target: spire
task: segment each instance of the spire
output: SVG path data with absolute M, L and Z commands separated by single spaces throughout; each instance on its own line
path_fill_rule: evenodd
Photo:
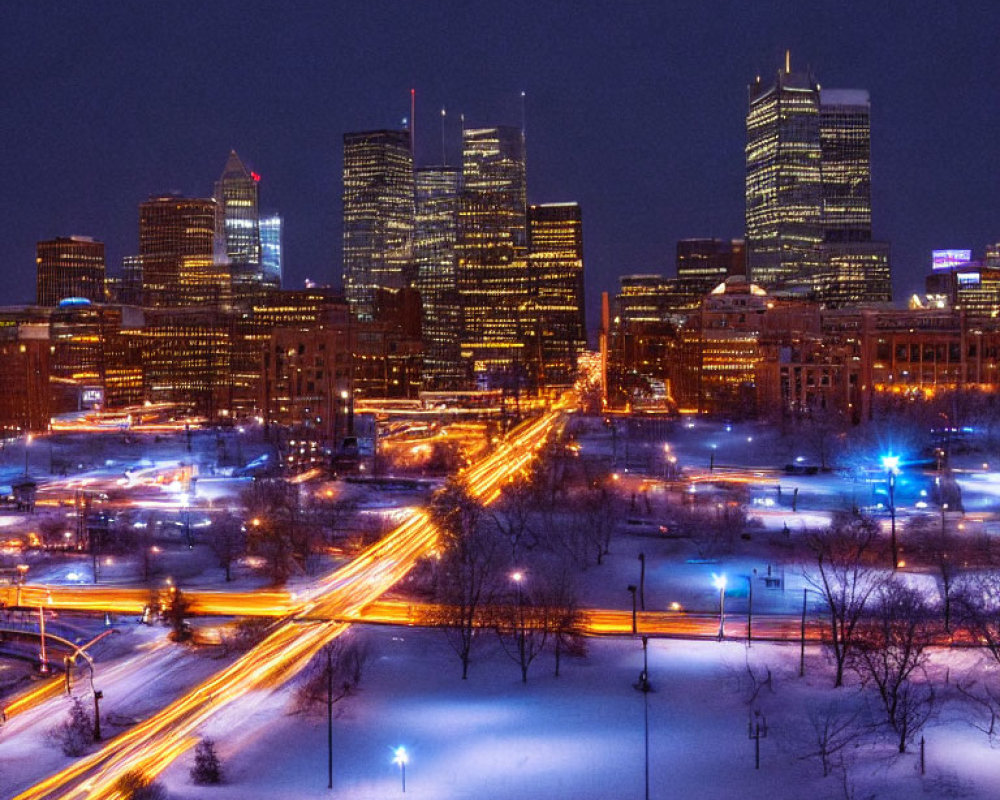
M 234 178 L 251 179 L 251 174 L 239 157 L 234 148 L 230 153 L 221 176 L 219 180 L 224 180 Z
M 791 73 L 790 64 L 790 50 L 786 49 L 785 58 L 785 73 Z

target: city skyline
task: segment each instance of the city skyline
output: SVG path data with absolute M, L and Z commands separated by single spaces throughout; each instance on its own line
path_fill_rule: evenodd
M 61 236 L 88 235 L 106 244 L 108 272 L 118 274 L 123 257 L 136 252 L 135 205 L 174 188 L 189 196 L 205 196 L 230 148 L 261 176 L 268 205 L 283 212 L 285 286 L 301 286 L 304 278 L 337 285 L 340 270 L 339 141 L 345 131 L 401 126 L 409 111 L 409 89 L 417 88 L 417 165 L 441 161 L 443 107 L 448 162 L 458 164 L 460 113 L 468 126 L 521 124 L 524 90 L 531 202 L 577 201 L 588 217 L 586 248 L 588 316 L 593 328 L 600 291 L 614 291 L 620 274 L 671 274 L 676 241 L 694 237 L 735 238 L 743 235 L 743 154 L 748 85 L 780 68 L 785 50 L 829 85 L 866 89 L 872 98 L 873 223 L 879 237 L 891 242 L 896 298 L 920 289 L 932 249 L 962 246 L 978 252 L 1000 237 L 998 202 L 990 191 L 1000 158 L 997 145 L 980 134 L 989 121 L 996 57 L 986 43 L 997 12 L 969 5 L 948 10 L 926 5 L 904 17 L 855 5 L 788 15 L 789 5 L 773 4 L 746 15 L 638 6 L 614 15 L 593 4 L 568 20 L 553 7 L 508 6 L 520 22 L 503 41 L 466 36 L 489 15 L 486 5 L 457 10 L 431 7 L 414 20 L 390 7 L 374 10 L 346 9 L 338 18 L 320 7 L 303 6 L 293 18 L 266 7 L 248 18 L 223 2 L 189 14 L 158 8 L 156 20 L 143 5 L 111 15 L 61 5 L 8 7 L 3 64 L 16 89 L 3 101 L 10 132 L 4 163 L 9 188 L 20 197 L 1 253 L 12 300 L 29 301 L 34 293 L 32 262 L 36 242 Z M 252 69 L 236 57 L 249 37 L 259 52 Z M 975 52 L 976 63 L 959 64 L 955 51 Z M 147 47 L 172 58 L 143 60 Z M 204 79 L 196 90 L 187 83 L 196 73 Z M 372 62 L 372 53 L 388 54 L 384 64 Z

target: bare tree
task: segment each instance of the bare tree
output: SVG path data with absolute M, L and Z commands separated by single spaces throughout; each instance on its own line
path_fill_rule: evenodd
M 442 551 L 435 578 L 435 593 L 440 609 L 438 620 L 461 661 L 463 679 L 467 678 L 473 644 L 479 628 L 484 625 L 484 612 L 490 604 L 502 564 L 501 549 L 502 543 L 493 526 L 485 525 L 481 507 L 460 485 L 451 484 L 439 493 L 432 502 L 431 513 L 441 532 Z
M 977 675 L 957 684 L 958 691 L 961 696 L 973 710 L 969 724 L 986 735 L 991 745 L 995 744 L 1000 735 L 1000 692 L 993 682 L 984 678 L 980 681 Z
M 553 571 L 547 583 L 548 601 L 551 610 L 548 619 L 553 640 L 555 667 L 554 672 L 555 678 L 560 676 L 561 658 L 564 652 L 575 657 L 583 657 L 586 653 L 586 640 L 581 629 L 582 617 L 575 584 L 568 569 L 564 565 L 559 569 Z
M 228 513 L 213 521 L 210 537 L 210 545 L 219 562 L 219 566 L 225 570 L 225 578 L 227 582 L 231 581 L 231 567 L 233 563 L 245 554 L 247 542 L 246 535 L 246 528 L 241 519 L 234 515 Z
M 956 604 L 960 610 L 962 623 L 974 640 L 981 644 L 993 659 L 996 665 L 1000 666 L 1000 574 L 993 572 L 979 574 L 976 578 L 964 581 L 960 589 L 956 594 Z
M 971 563 L 977 563 L 981 554 L 977 550 L 977 543 L 967 537 L 958 535 L 947 523 L 946 517 L 942 512 L 940 522 L 926 516 L 915 518 L 907 526 L 907 541 L 911 543 L 911 549 L 920 561 L 935 570 L 940 584 L 940 592 L 945 630 L 951 631 L 952 618 L 962 570 Z
M 530 665 L 544 649 L 551 629 L 551 608 L 546 601 L 544 576 L 517 572 L 511 577 L 509 589 L 500 595 L 492 616 L 493 624 L 505 653 L 518 664 L 521 670 L 522 682 L 526 683 Z
M 806 580 L 824 600 L 829 622 L 830 637 L 829 646 L 836 663 L 834 687 L 843 686 L 844 669 L 856 643 L 856 633 L 870 597 L 883 578 L 877 566 L 877 524 L 869 518 L 857 515 L 841 515 L 835 518 L 830 528 L 810 535 L 806 541 L 815 562 L 815 571 L 808 570 L 803 574 Z
M 273 584 L 281 586 L 293 573 L 305 571 L 313 540 L 311 532 L 302 520 L 298 500 L 298 487 L 281 480 L 256 480 L 242 493 L 241 498 L 248 518 L 247 535 L 247 545 L 250 552 L 265 559 Z
M 499 501 L 491 506 L 490 515 L 500 534 L 510 543 L 512 567 L 517 567 L 523 551 L 533 549 L 538 542 L 531 523 L 535 503 L 536 493 L 531 484 L 525 481 L 517 481 L 503 486 Z
M 164 615 L 171 629 L 170 637 L 173 642 L 187 642 L 191 640 L 193 634 L 187 619 L 190 607 L 190 603 L 184 593 L 178 587 L 172 587 L 166 600 Z
M 616 494 L 606 486 L 606 482 L 601 481 L 585 490 L 580 503 L 580 512 L 581 526 L 589 549 L 594 555 L 597 566 L 603 564 L 603 557 L 609 553 L 611 537 L 620 517 L 621 511 Z
M 829 776 L 836 764 L 836 759 L 843 750 L 850 745 L 856 743 L 865 725 L 863 708 L 855 704 L 849 705 L 840 700 L 835 700 L 810 706 L 806 711 L 810 729 L 808 749 L 800 758 L 817 758 L 821 763 L 824 778 Z
M 869 612 L 858 629 L 857 646 L 852 650 L 851 663 L 864 685 L 873 685 L 877 691 L 887 723 L 895 733 L 899 752 L 905 754 L 907 745 L 928 720 L 933 706 L 934 692 L 926 677 L 926 648 L 930 645 L 932 614 L 918 591 L 896 580 L 883 582 L 878 588 Z
M 313 658 L 301 674 L 295 692 L 294 705 L 297 711 L 307 712 L 326 708 L 328 704 L 339 702 L 354 693 L 360 685 L 364 671 L 371 658 L 371 652 L 367 642 L 358 638 L 350 630 L 324 646 Z

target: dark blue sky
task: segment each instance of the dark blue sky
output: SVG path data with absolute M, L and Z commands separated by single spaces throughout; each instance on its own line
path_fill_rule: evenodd
M 232 147 L 262 176 L 262 204 L 285 215 L 286 286 L 300 286 L 306 277 L 339 285 L 341 136 L 344 131 L 397 126 L 408 112 L 409 87 L 417 87 L 418 161 L 440 161 L 440 107 L 449 110 L 450 160 L 458 156 L 458 113 L 472 126 L 520 122 L 519 91 L 526 90 L 529 198 L 533 202 L 576 200 L 583 205 L 590 323 L 600 290 L 614 291 L 619 273 L 671 272 L 677 238 L 743 235 L 743 154 L 746 87 L 756 74 L 772 74 L 790 47 L 794 69 L 808 63 L 822 86 L 869 89 L 872 99 L 875 236 L 892 241 L 896 297 L 920 287 L 932 247 L 970 247 L 977 253 L 1000 236 L 1000 4 L 993 2 L 640 2 L 219 2 L 60 2 L 0 0 L 0 147 L 5 223 L 0 252 L 5 302 L 30 301 L 34 294 L 34 243 L 57 235 L 86 234 L 105 240 L 112 272 L 137 248 L 137 204 L 149 195 L 168 191 L 207 196 Z

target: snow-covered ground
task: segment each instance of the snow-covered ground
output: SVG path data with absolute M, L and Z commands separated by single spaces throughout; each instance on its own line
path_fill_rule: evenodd
M 566 660 L 561 678 L 553 678 L 551 655 L 541 656 L 523 686 L 516 666 L 487 639 L 466 682 L 460 679 L 459 663 L 439 632 L 385 629 L 364 631 L 375 653 L 358 694 L 337 705 L 334 726 L 334 792 L 326 793 L 326 717 L 290 713 L 289 691 L 251 698 L 215 720 L 202 734 L 216 739 L 228 782 L 220 787 L 196 787 L 190 781 L 191 754 L 180 759 L 164 773 L 162 780 L 177 799 L 280 800 L 324 795 L 362 800 L 383 800 L 401 793 L 400 771 L 392 763 L 393 747 L 406 746 L 410 759 L 406 772 L 406 796 L 439 800 L 450 798 L 636 798 L 644 796 L 644 696 L 633 687 L 642 668 L 642 646 L 631 640 L 594 640 L 585 660 Z M 807 678 L 797 678 L 797 650 L 793 646 L 704 643 L 651 641 L 648 668 L 654 691 L 649 696 L 650 797 L 766 800 L 844 797 L 842 772 L 823 779 L 819 761 L 808 757 L 810 728 L 806 711 L 833 698 L 854 698 L 856 688 L 832 690 L 819 653 L 810 654 Z M 1000 763 L 984 737 L 946 707 L 927 730 L 927 772 L 921 777 L 917 752 L 896 756 L 891 743 L 863 741 L 847 750 L 847 780 L 862 798 L 995 797 L 1000 781 Z M 767 719 L 767 737 L 761 740 L 761 768 L 754 769 L 754 742 L 748 738 L 747 663 L 760 675 L 771 668 L 772 688 L 763 688 L 755 705 Z

